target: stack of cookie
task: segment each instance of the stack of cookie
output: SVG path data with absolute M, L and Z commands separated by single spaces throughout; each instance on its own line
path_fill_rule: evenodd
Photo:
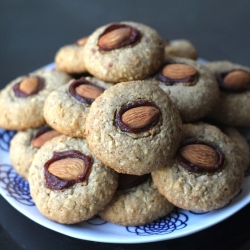
M 249 147 L 245 139 L 233 126 L 250 126 L 248 119 L 237 100 L 242 97 L 247 98 L 250 81 L 250 69 L 227 62 L 210 63 L 206 66 L 197 61 L 197 50 L 188 40 L 176 40 L 165 42 L 155 30 L 145 25 L 133 22 L 123 22 L 106 25 L 97 29 L 91 35 L 59 49 L 55 57 L 56 70 L 41 70 L 24 77 L 17 78 L 2 91 L 0 97 L 0 105 L 5 107 L 0 117 L 0 126 L 4 128 L 18 130 L 11 142 L 10 155 L 13 166 L 18 173 L 29 182 L 31 195 L 39 211 L 48 218 L 59 223 L 72 224 L 86 220 L 97 214 L 105 220 L 122 225 L 142 225 L 153 221 L 170 213 L 174 206 L 195 211 L 209 211 L 225 206 L 240 190 L 244 178 L 244 174 L 250 163 Z M 237 104 L 240 110 L 232 109 Z

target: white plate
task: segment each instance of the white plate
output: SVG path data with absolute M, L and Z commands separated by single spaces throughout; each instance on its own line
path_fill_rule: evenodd
M 62 225 L 49 220 L 39 213 L 30 195 L 29 188 L 29 184 L 18 175 L 12 168 L 9 157 L 9 144 L 11 139 L 15 132 L 0 129 L 0 193 L 14 208 L 32 220 L 41 225 L 55 231 L 75 238 L 92 241 L 114 243 L 142 243 L 166 240 L 182 237 L 202 230 L 220 222 L 238 211 L 250 202 L 250 177 L 249 170 L 246 174 L 242 188 L 239 194 L 225 207 L 208 213 L 194 213 L 190 211 L 180 209 L 176 209 L 167 216 L 145 226 L 131 227 L 120 226 L 104 221 L 97 216 L 87 221 L 73 225 Z M 241 131 L 250 143 L 250 129 L 246 129 Z M 52 64 L 45 66 L 48 70 L 55 66 Z

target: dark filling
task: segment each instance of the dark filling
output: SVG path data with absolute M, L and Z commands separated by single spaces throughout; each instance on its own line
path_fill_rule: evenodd
M 44 170 L 46 185 L 47 188 L 54 190 L 60 190 L 71 187 L 72 186 L 77 183 L 79 183 L 85 181 L 90 172 L 92 165 L 92 158 L 83 154 L 79 151 L 75 150 L 69 150 L 71 151 L 57 152 L 53 152 L 53 155 L 51 159 L 47 161 L 44 165 Z M 77 158 L 83 160 L 85 164 L 85 169 L 83 173 L 75 180 L 67 181 L 68 180 L 63 180 L 52 174 L 48 171 L 49 166 L 54 162 L 62 159 L 66 159 L 67 158 Z
M 224 84 L 224 79 L 226 75 L 236 70 L 231 70 L 233 71 L 221 72 L 216 74 L 216 78 L 220 89 L 224 91 L 235 93 L 239 93 L 244 92 L 250 89 L 250 82 L 247 84 L 241 87 L 233 88 Z M 243 71 L 249 74 L 247 71 L 241 70 L 242 71 Z
M 150 174 L 141 175 L 141 176 L 125 174 L 119 174 L 119 181 L 118 190 L 124 190 L 139 186 L 140 185 L 145 182 L 146 182 L 150 175 Z
M 76 88 L 81 85 L 89 85 L 94 87 L 98 89 L 102 92 L 104 92 L 104 89 L 90 82 L 83 77 L 79 79 L 72 82 L 69 87 L 69 92 L 74 98 L 83 103 L 90 105 L 94 102 L 95 99 L 92 98 L 88 98 L 80 95 L 76 93 Z
M 141 36 L 140 32 L 136 29 L 135 28 L 125 24 L 113 24 L 109 26 L 108 26 L 99 37 L 98 40 L 98 44 L 100 52 L 101 51 L 109 51 L 111 50 L 120 48 L 135 44 L 136 42 L 140 40 Z M 104 46 L 101 46 L 99 43 L 100 38 L 110 32 L 117 29 L 121 29 L 119 28 L 129 28 L 130 30 L 130 37 L 124 41 L 111 48 L 108 48 Z
M 69 73 L 70 77 L 76 79 L 76 80 L 81 78 L 84 77 L 92 77 L 92 75 L 91 74 L 87 72 L 82 72 L 84 73 Z
M 186 78 L 178 79 L 170 78 L 164 75 L 163 75 L 162 71 L 165 66 L 169 64 L 174 64 L 170 62 L 163 64 L 162 66 L 158 72 L 154 77 L 156 80 L 163 82 L 167 85 L 172 85 L 180 83 L 188 83 L 197 82 L 198 78 L 198 73 L 195 74 L 190 76 L 184 77 Z
M 195 138 L 191 138 L 182 142 L 176 155 L 177 159 L 183 168 L 184 168 L 190 172 L 199 173 L 213 173 L 219 170 L 224 166 L 224 162 L 225 160 L 224 155 L 219 148 L 217 148 L 210 144 L 201 140 Z M 215 150 L 215 151 L 217 154 L 219 159 L 217 163 L 214 167 L 204 167 L 198 166 L 190 162 L 183 157 L 180 152 L 181 151 L 179 150 L 185 146 L 192 144 L 200 144 L 208 146 Z
M 161 113 L 157 116 L 155 120 L 149 124 L 149 125 L 142 128 L 131 128 L 122 122 L 122 115 L 127 111 L 133 108 L 143 106 L 152 106 L 156 108 L 160 111 L 160 110 L 154 103 L 147 100 L 145 100 L 141 99 L 130 103 L 123 106 L 120 109 L 116 114 L 116 116 L 115 120 L 116 124 L 121 130 L 121 131 L 131 133 L 138 133 L 147 131 L 153 128 L 158 122 L 160 118 Z
M 37 76 L 36 77 L 38 80 L 38 84 L 37 88 L 30 93 L 29 94 L 25 93 L 20 90 L 20 85 L 21 83 L 24 79 L 20 82 L 16 83 L 13 87 L 13 90 L 16 97 L 18 97 L 25 98 L 38 93 L 39 91 L 43 89 L 45 85 L 44 82 L 45 82 L 44 78 Z

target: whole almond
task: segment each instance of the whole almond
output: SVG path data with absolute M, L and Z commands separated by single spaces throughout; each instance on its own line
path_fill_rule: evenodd
M 39 85 L 39 79 L 36 77 L 30 77 L 26 78 L 20 83 L 19 87 L 20 91 L 21 91 L 26 94 L 30 94 L 36 90 L 37 90 L 37 89 Z
M 184 158 L 191 163 L 197 166 L 204 167 L 215 167 L 219 160 L 219 157 L 217 153 L 214 149 L 209 146 L 201 144 L 191 144 L 186 146 L 185 146 L 180 149 L 180 153 L 182 156 Z
M 91 85 L 86 84 L 82 84 L 82 85 L 77 86 L 75 90 L 77 94 L 83 97 L 94 99 L 95 99 L 100 95 L 102 94 L 102 91 L 98 88 Z
M 107 33 L 100 37 L 98 44 L 101 48 L 110 49 L 112 49 L 116 47 L 116 46 L 129 39 L 131 35 L 131 31 L 130 28 L 126 27 L 122 28 L 116 29 Z
M 57 131 L 55 130 L 51 130 L 47 132 L 42 134 L 33 140 L 33 143 L 32 143 L 35 148 L 39 148 L 46 142 L 59 135 L 61 134 Z
M 236 70 L 229 73 L 224 77 L 223 81 L 225 85 L 232 88 L 236 88 L 236 89 L 244 87 L 248 84 L 250 84 L 250 74 L 242 70 Z
M 48 170 L 50 173 L 56 176 L 61 179 L 69 181 L 74 180 L 75 180 L 83 174 L 85 169 L 85 164 L 83 160 L 76 158 L 67 158 L 65 159 L 57 160 L 49 165 Z
M 150 106 L 140 106 L 138 107 L 137 107 L 130 109 L 123 114 L 121 118 L 122 122 L 127 126 L 133 129 L 138 129 L 143 128 L 149 125 L 156 119 L 160 112 L 156 107 Z
M 162 71 L 162 74 L 166 77 L 174 79 L 183 79 L 187 77 L 195 75 L 197 72 L 198 71 L 194 68 L 188 65 L 184 64 L 169 64 L 165 66 Z

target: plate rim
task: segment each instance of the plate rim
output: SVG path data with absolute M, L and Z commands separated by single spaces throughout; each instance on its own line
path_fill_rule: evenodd
M 250 203 L 250 192 L 244 196 L 244 199 L 240 203 L 234 202 L 228 206 L 232 209 L 227 209 L 227 214 L 223 216 L 218 220 L 215 220 L 211 223 L 207 223 L 195 229 L 191 228 L 183 232 L 179 235 L 178 233 L 174 234 L 168 234 L 150 235 L 153 237 L 145 237 L 136 235 L 137 237 L 134 235 L 130 237 L 126 236 L 113 237 L 112 240 L 106 236 L 106 237 L 99 238 L 97 239 L 95 235 L 86 237 L 78 237 L 73 234 L 74 230 L 69 232 L 63 229 L 70 227 L 74 229 L 75 225 L 64 225 L 50 220 L 43 216 L 38 210 L 36 206 L 33 207 L 36 211 L 35 215 L 34 213 L 27 214 L 27 212 L 23 206 L 19 207 L 17 206 L 18 202 L 9 195 L 8 195 L 6 190 L 1 186 L 1 180 L 0 182 L 0 193 L 3 198 L 13 207 L 19 212 L 34 222 L 46 228 L 51 230 L 77 239 L 84 240 L 99 242 L 104 243 L 113 243 L 134 244 L 155 242 L 174 239 L 190 235 L 198 232 L 208 228 L 219 223 L 224 220 L 228 218 L 239 211 L 248 204 Z M 51 70 L 55 68 L 55 64 L 53 62 L 44 66 L 39 69 Z M 36 212 L 43 218 L 42 222 L 38 222 L 36 216 Z M 204 64 L 208 62 L 205 59 L 199 58 L 199 62 Z M 59 225 L 60 230 L 59 231 L 55 228 L 50 226 L 52 224 Z M 9 152 L 5 152 L 0 149 L 0 155 L 4 152 L 8 158 L 9 156 Z M 248 178 L 249 192 L 250 188 L 250 179 L 248 175 L 245 179 Z M 10 161 L 7 163 L 2 163 L 0 160 L 0 164 L 7 164 L 11 165 Z M 181 210 L 189 213 L 190 211 L 185 210 Z M 119 227 L 123 227 L 125 226 L 113 225 Z M 7 130 L 0 128 L 0 133 L 2 129 L 6 131 Z M 211 214 L 218 211 L 212 211 Z M 113 223 L 107 222 L 111 225 Z M 244 180 L 243 186 L 246 181 Z M 0 172 L 0 178 L 1 176 L 1 170 Z M 129 237 L 129 242 L 127 241 Z M 250 136 L 250 130 L 249 133 Z

